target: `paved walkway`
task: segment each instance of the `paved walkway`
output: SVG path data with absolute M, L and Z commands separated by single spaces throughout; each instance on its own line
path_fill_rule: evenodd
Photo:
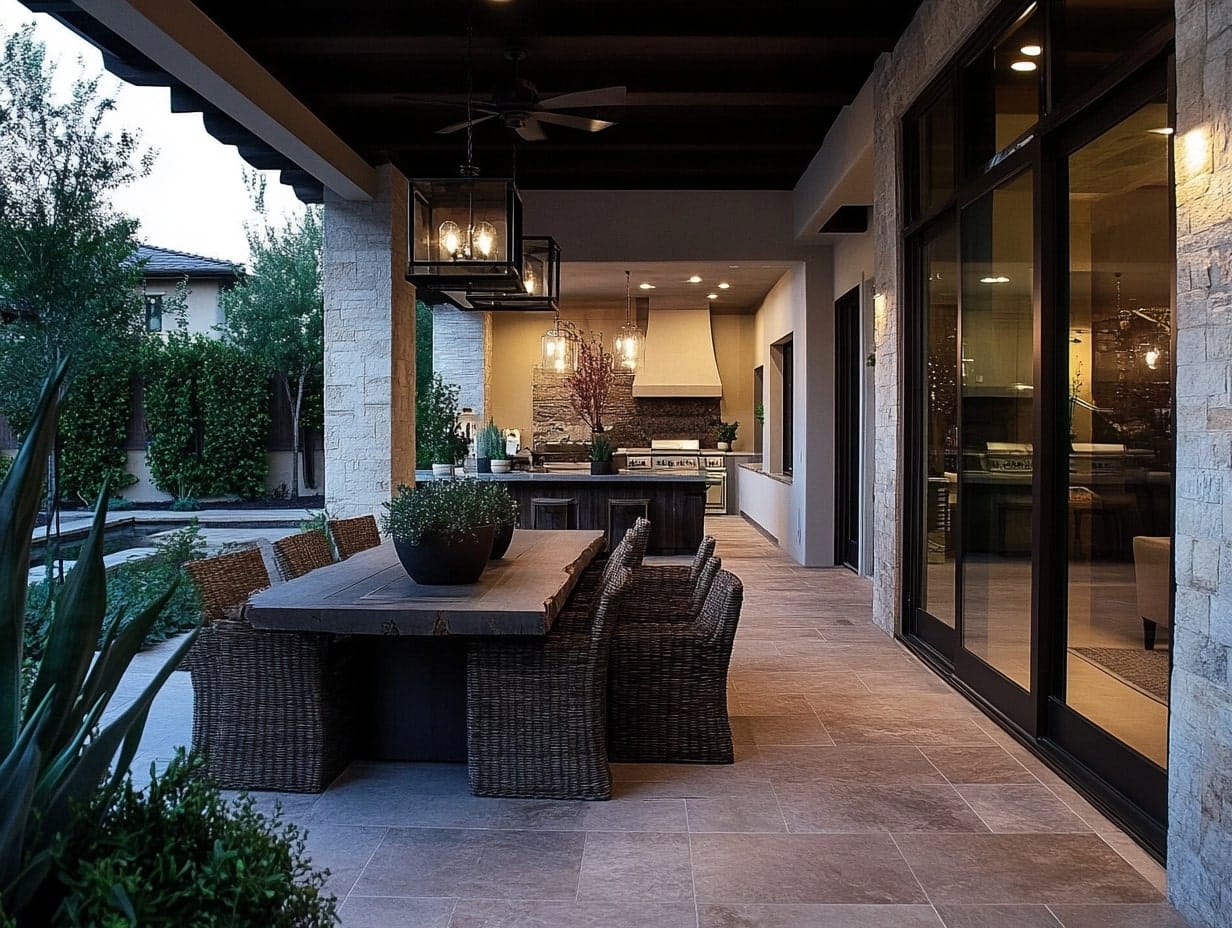
M 738 757 L 732 766 L 616 765 L 616 797 L 605 803 L 483 799 L 469 795 L 464 765 L 356 763 L 321 796 L 259 794 L 262 804 L 280 802 L 288 817 L 307 826 L 313 860 L 332 871 L 328 888 L 338 895 L 345 928 L 514 928 L 737 928 L 1183 928 L 1185 922 L 1163 901 L 1164 875 L 1158 864 L 999 728 L 870 622 L 870 585 L 845 570 L 808 570 L 795 566 L 739 517 L 708 519 L 725 567 L 744 579 L 746 596 L 731 669 L 730 705 Z M 191 693 L 187 674 L 177 672 L 156 703 L 135 768 L 140 772 L 191 736 Z M 124 684 L 134 689 L 158 656 L 143 654 Z

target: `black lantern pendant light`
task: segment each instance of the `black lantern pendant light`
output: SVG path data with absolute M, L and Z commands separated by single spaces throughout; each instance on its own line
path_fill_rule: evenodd
M 470 292 L 465 296 L 472 308 L 493 311 L 557 311 L 559 307 L 560 267 L 560 248 L 551 236 L 535 236 L 525 235 L 522 239 L 522 290 L 506 293 Z
M 473 161 L 472 112 L 472 27 L 468 11 L 467 34 L 467 63 L 468 75 L 466 123 L 467 141 L 466 159 L 457 178 L 417 179 L 411 181 L 409 214 L 410 236 L 407 280 L 422 289 L 433 291 L 472 291 L 490 293 L 525 292 L 522 277 L 523 254 L 521 220 L 522 201 L 513 178 L 483 179 Z

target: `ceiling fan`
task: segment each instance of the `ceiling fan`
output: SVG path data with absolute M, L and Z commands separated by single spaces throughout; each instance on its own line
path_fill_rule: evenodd
M 523 140 L 530 142 L 547 139 L 542 124 L 554 125 L 596 133 L 615 124 L 609 121 L 559 112 L 563 110 L 623 105 L 626 98 L 626 86 L 615 86 L 565 93 L 542 97 L 533 83 L 519 75 L 518 65 L 526 56 L 524 50 L 510 49 L 505 51 L 505 58 L 513 63 L 511 80 L 499 88 L 487 101 L 469 103 L 470 118 L 437 129 L 436 134 L 449 134 L 498 118 L 504 126 L 515 131 Z M 402 97 L 415 102 L 457 106 L 454 102 Z

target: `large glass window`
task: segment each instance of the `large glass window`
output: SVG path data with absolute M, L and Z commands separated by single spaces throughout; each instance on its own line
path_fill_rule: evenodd
M 944 94 L 916 120 L 913 127 L 914 143 L 917 159 L 912 195 L 913 201 L 911 210 L 913 219 L 926 215 L 946 200 L 954 190 L 954 103 L 952 89 L 947 88 Z
M 1044 65 L 1041 15 L 1034 3 L 992 46 L 972 61 L 964 73 L 966 174 L 977 171 L 1031 130 L 1040 119 Z
M 1061 15 L 1066 42 L 1061 54 L 1052 58 L 1058 65 L 1058 88 L 1063 93 L 1080 93 L 1105 73 L 1141 39 L 1154 30 L 1169 23 L 1173 16 L 1174 0 L 1136 0 L 1132 3 L 1111 3 L 1106 0 L 1062 0 Z
M 984 196 L 962 211 L 962 303 L 959 322 L 963 342 L 961 387 L 962 459 L 959 466 L 963 553 L 962 598 L 964 647 L 1020 686 L 1029 690 L 1031 660 L 1033 427 L 1034 397 L 1033 375 L 1035 303 L 1033 292 L 1033 177 L 1026 172 Z
M 926 327 L 926 401 L 924 412 L 926 501 L 924 514 L 926 539 L 921 604 L 930 615 L 952 628 L 955 624 L 955 556 L 958 455 L 958 391 L 960 356 L 958 349 L 958 270 L 956 232 L 950 225 L 926 243 L 922 263 L 927 277 L 925 297 Z
M 1161 766 L 1166 766 L 1170 624 L 1170 544 L 1173 471 L 1170 199 L 1168 190 L 1169 136 L 1158 131 L 1169 123 L 1165 102 L 1145 106 L 1068 157 L 1069 299 L 1069 343 L 1068 376 L 1070 458 L 1068 496 L 1068 595 L 1066 703 Z

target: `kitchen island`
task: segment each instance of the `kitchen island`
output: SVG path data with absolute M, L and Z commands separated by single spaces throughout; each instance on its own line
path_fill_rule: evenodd
M 520 516 L 519 529 L 534 529 L 536 500 L 572 501 L 562 505 L 569 521 L 567 525 L 553 524 L 552 528 L 593 529 L 616 535 L 623 534 L 623 526 L 635 507 L 621 506 L 622 501 L 644 500 L 652 527 L 648 550 L 649 554 L 694 554 L 701 540 L 706 503 L 706 479 L 703 473 L 620 473 L 609 475 L 592 475 L 585 469 L 472 475 L 482 480 L 498 481 L 506 486 L 519 504 Z M 416 481 L 450 478 L 435 478 L 430 471 L 416 471 Z

